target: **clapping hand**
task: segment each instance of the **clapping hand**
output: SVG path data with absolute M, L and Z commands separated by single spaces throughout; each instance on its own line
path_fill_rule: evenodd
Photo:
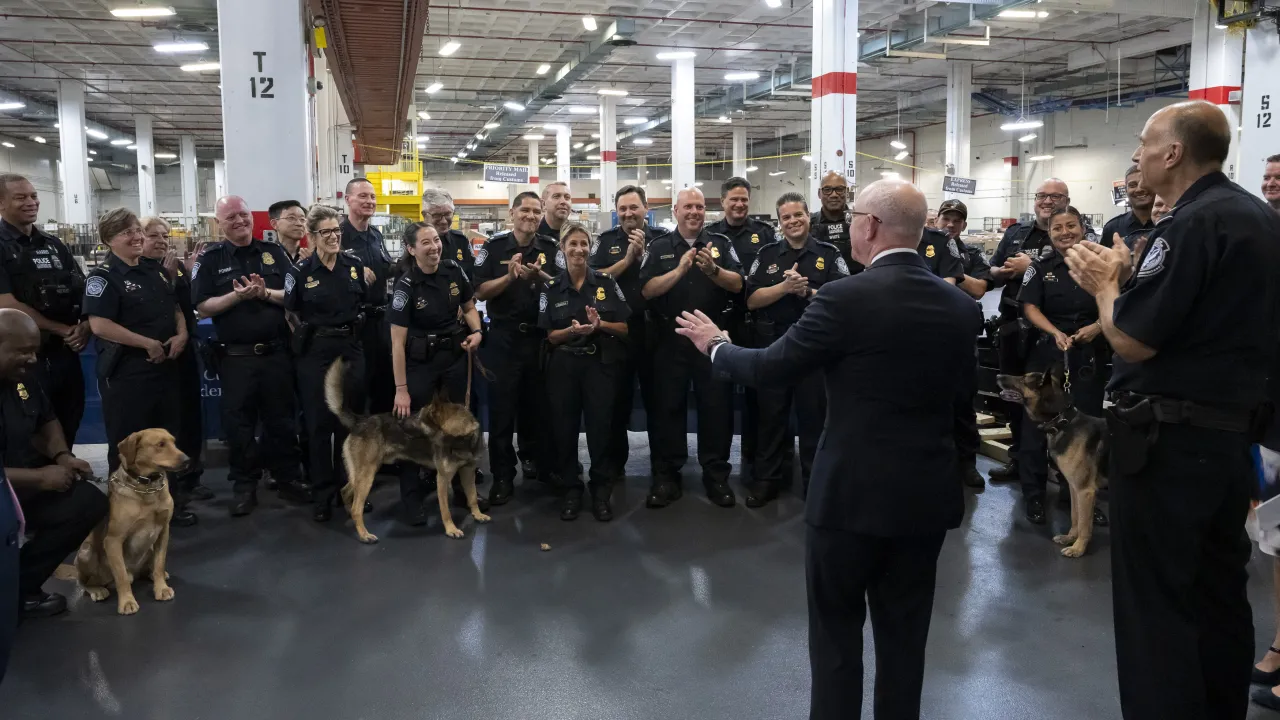
M 366 266 L 363 270 L 363 275 L 366 286 L 372 286 L 376 281 L 376 275 L 370 267 Z
M 527 280 L 535 280 L 541 274 L 541 266 L 540 261 L 535 261 L 534 263 L 530 263 L 520 266 L 520 271 L 523 278 Z
M 586 313 L 591 331 L 594 332 L 599 329 L 601 321 L 600 316 L 596 308 L 592 306 L 588 306 L 586 309 Z
M 645 248 L 645 234 L 643 229 L 636 228 L 628 232 L 628 243 L 627 254 L 633 259 L 643 256 Z
M 687 272 L 693 264 L 697 255 L 697 250 L 691 249 L 682 255 L 677 268 L 683 272 Z
M 1122 276 L 1127 274 L 1131 261 L 1128 249 L 1121 241 L 1119 247 L 1107 248 L 1095 243 L 1079 243 L 1067 250 L 1066 260 L 1071 276 L 1083 290 L 1095 296 L 1105 288 L 1111 287 L 1118 288 Z
M 718 268 L 708 246 L 705 246 L 697 250 L 694 260 L 703 273 L 709 276 L 715 275 L 718 271 Z
M 255 299 L 259 297 L 259 290 L 257 285 L 249 278 L 242 276 L 237 279 L 233 279 L 233 289 L 238 300 L 242 301 Z
M 162 260 L 162 266 L 171 278 L 176 278 L 180 263 L 174 250 L 169 250 Z
M 809 291 L 808 278 L 802 275 L 798 271 L 798 262 L 793 267 L 785 271 L 783 275 L 783 284 L 788 294 L 793 294 L 802 297 L 807 297 Z
M 1026 272 L 1031 263 L 1031 257 L 1023 253 L 1019 253 L 1007 259 L 1003 264 L 1002 268 L 1010 272 L 1012 276 L 1020 275 Z

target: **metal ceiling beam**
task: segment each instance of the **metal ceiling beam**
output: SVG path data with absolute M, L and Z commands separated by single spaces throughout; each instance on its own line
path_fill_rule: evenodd
M 1136 39 L 1111 43 L 1102 43 L 1071 51 L 1067 57 L 1069 72 L 1106 63 L 1113 63 L 1118 58 L 1130 58 L 1191 43 L 1192 21 L 1186 21 L 1161 31 L 1148 34 Z

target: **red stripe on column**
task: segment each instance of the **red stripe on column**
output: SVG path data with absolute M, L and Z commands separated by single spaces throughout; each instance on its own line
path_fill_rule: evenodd
M 1015 167 L 1019 165 L 1019 156 L 1010 156 L 1004 158 L 1004 163 Z
M 617 151 L 601 151 L 601 160 L 605 162 L 617 162 Z
M 1242 87 L 1236 86 L 1219 86 L 1210 88 L 1198 89 L 1189 91 L 1189 99 L 1194 100 L 1204 100 L 1219 105 L 1235 104 L 1229 98 L 1230 93 L 1236 91 L 1240 91 Z
M 531 176 L 529 180 L 530 184 L 538 184 L 539 182 L 539 177 L 535 175 Z
M 816 99 L 829 94 L 847 94 L 856 95 L 857 83 L 857 72 L 831 72 L 813 78 L 811 83 L 812 87 L 811 96 Z

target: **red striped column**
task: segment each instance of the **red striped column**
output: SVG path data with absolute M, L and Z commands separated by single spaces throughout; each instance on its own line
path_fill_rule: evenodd
M 1193 22 L 1190 66 L 1189 98 L 1193 100 L 1205 100 L 1218 106 L 1226 115 L 1232 131 L 1232 143 L 1224 173 L 1234 180 L 1238 163 L 1238 146 L 1236 129 L 1240 126 L 1239 108 L 1244 54 L 1244 35 L 1242 29 L 1226 29 L 1216 26 L 1216 8 L 1206 3 L 1199 6 Z
M 616 131 L 616 97 L 602 94 L 599 98 L 599 121 L 600 191 L 599 196 L 601 213 L 609 213 L 614 209 L 613 199 L 618 186 Z
M 528 143 L 529 160 L 528 164 L 529 168 L 529 183 L 534 186 L 535 192 L 540 181 L 539 174 L 539 167 L 540 163 L 539 152 L 539 142 L 531 139 Z
M 855 184 L 856 166 L 856 105 L 858 42 L 858 0 L 815 0 L 813 7 L 813 53 L 811 155 L 811 196 L 817 201 L 817 190 L 822 178 L 831 171 L 843 174 L 851 185 Z

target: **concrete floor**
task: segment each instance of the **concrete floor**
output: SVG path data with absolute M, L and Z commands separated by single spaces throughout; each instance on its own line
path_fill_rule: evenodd
M 69 614 L 24 625 L 0 697 L 5 720 L 120 717 L 229 720 L 482 718 L 486 720 L 704 718 L 777 720 L 807 717 L 808 687 L 801 502 L 790 495 L 762 510 L 716 508 L 697 492 L 697 472 L 685 471 L 692 492 L 670 509 L 645 510 L 647 459 L 643 436 L 633 433 L 632 477 L 615 495 L 616 520 L 559 522 L 554 498 L 538 490 L 523 490 L 484 527 L 463 521 L 464 541 L 445 539 L 438 520 L 417 532 L 393 521 L 398 489 L 389 477 L 375 491 L 371 529 L 383 542 L 370 548 L 356 542 L 349 522 L 313 523 L 308 514 L 265 493 L 263 507 L 246 519 L 227 518 L 228 489 L 221 471 L 205 476 L 220 498 L 200 506 L 201 525 L 175 531 L 169 565 L 177 598 L 166 605 L 151 600 L 147 583 L 139 584 L 140 614 L 119 618 L 113 599 L 96 605 L 57 580 L 49 587 L 72 595 Z M 1059 557 L 1046 529 L 1026 525 L 1011 486 L 995 486 L 970 497 L 965 526 L 949 534 L 940 562 L 924 699 L 925 718 L 1043 719 L 1118 718 L 1109 587 L 1108 530 L 1099 530 L 1088 557 L 1076 561 Z M 1268 559 L 1255 557 L 1250 591 L 1258 616 L 1258 648 L 1266 648 L 1273 626 Z M 872 677 L 871 637 L 867 632 L 867 676 Z M 1059 511 L 1052 523 L 1064 527 L 1068 519 Z M 1254 707 L 1249 718 L 1271 717 Z

